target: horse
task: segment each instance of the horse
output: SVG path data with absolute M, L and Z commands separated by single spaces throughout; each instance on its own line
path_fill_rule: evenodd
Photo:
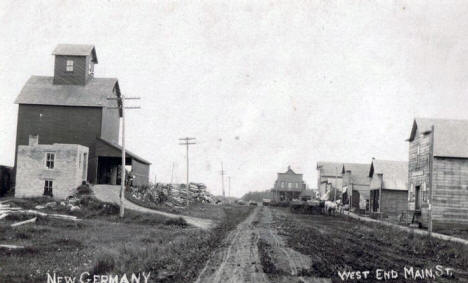
M 325 201 L 324 207 L 325 211 L 326 214 L 331 215 L 335 215 L 337 208 L 337 204 L 335 202 L 329 201 Z

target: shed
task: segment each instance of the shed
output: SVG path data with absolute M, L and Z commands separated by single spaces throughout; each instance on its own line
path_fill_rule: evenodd
M 408 176 L 408 162 L 404 161 L 399 161 L 379 160 L 373 159 L 370 166 L 369 175 L 371 179 L 370 184 L 370 209 L 371 213 L 378 214 L 384 218 L 396 218 L 406 213 L 407 209 L 408 189 L 407 190 Z

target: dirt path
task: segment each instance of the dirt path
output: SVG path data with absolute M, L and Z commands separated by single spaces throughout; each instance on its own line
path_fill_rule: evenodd
M 214 224 L 211 220 L 175 214 L 159 211 L 139 206 L 131 202 L 124 198 L 124 208 L 147 213 L 152 213 L 162 215 L 171 218 L 176 218 L 181 217 L 185 219 L 187 223 L 196 227 L 203 229 L 207 229 L 212 228 Z M 100 200 L 106 202 L 120 203 L 119 194 L 120 190 L 120 186 L 108 185 L 95 185 L 94 190 L 95 196 Z
M 287 247 L 285 243 L 272 225 L 273 219 L 270 208 L 266 207 L 258 207 L 254 211 L 246 220 L 239 224 L 237 228 L 231 232 L 225 240 L 224 246 L 213 255 L 201 272 L 196 283 L 207 282 L 292 282 L 330 282 L 330 280 L 313 278 L 305 275 L 310 267 L 311 262 L 310 258 Z

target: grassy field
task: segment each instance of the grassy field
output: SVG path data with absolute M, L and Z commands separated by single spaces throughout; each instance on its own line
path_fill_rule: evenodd
M 169 220 L 163 216 L 143 214 L 127 210 L 123 220 L 118 217 L 116 208 L 91 201 L 80 211 L 73 214 L 83 219 L 78 223 L 61 220 L 38 218 L 38 222 L 13 228 L 8 225 L 30 217 L 10 216 L 0 221 L 0 244 L 24 245 L 26 249 L 16 250 L 0 249 L 0 282 L 46 282 L 48 273 L 63 276 L 79 277 L 82 273 L 87 272 L 91 275 L 117 274 L 119 275 L 151 271 L 150 282 L 185 282 L 194 280 L 210 255 L 220 244 L 225 235 L 250 213 L 251 207 L 242 207 L 216 206 L 218 225 L 210 231 L 204 231 L 188 226 L 182 221 Z M 43 200 L 15 200 L 16 204 L 30 209 Z M 213 214 L 213 207 L 208 207 L 209 214 Z M 48 211 L 63 214 L 65 211 Z

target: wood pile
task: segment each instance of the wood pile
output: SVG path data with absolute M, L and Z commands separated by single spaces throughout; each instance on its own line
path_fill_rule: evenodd
M 189 198 L 189 202 L 193 202 L 210 203 L 215 204 L 219 202 L 207 189 L 206 185 L 199 183 L 190 183 L 188 196 L 187 195 L 186 184 L 172 184 L 158 183 L 151 186 L 134 187 L 130 188 L 130 192 L 133 198 L 143 201 L 159 204 L 165 204 L 171 207 L 181 207 L 186 205 L 187 201 L 187 197 Z

